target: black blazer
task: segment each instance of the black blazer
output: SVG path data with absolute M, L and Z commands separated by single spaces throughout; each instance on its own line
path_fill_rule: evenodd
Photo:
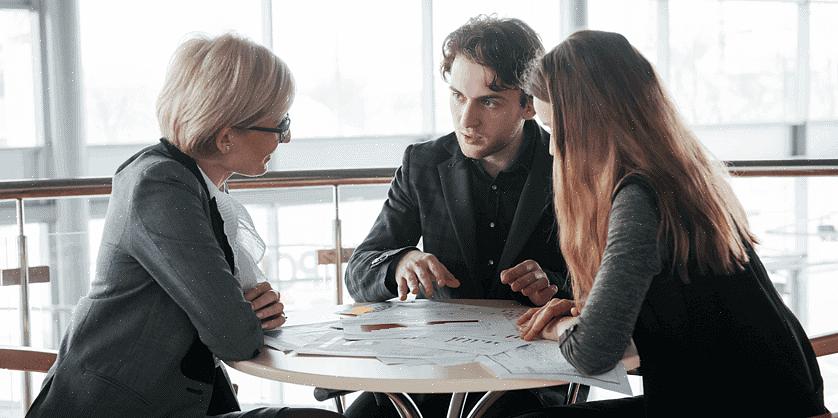
M 424 251 L 436 256 L 461 283 L 461 287 L 439 289 L 443 297 L 462 298 L 516 299 L 524 303 L 530 303 L 526 296 L 513 292 L 496 277 L 490 278 L 475 277 L 476 255 L 475 239 L 476 231 L 470 184 L 469 162 L 460 150 L 455 134 L 451 133 L 436 140 L 408 146 L 404 154 L 402 166 L 397 170 L 381 212 L 367 237 L 356 249 L 348 263 L 345 280 L 349 292 L 356 301 L 382 301 L 398 296 L 393 273 L 402 253 L 415 248 L 421 237 Z M 550 281 L 558 286 L 560 297 L 570 298 L 570 288 L 557 240 L 557 228 L 553 211 L 551 187 L 552 159 L 548 152 L 549 135 L 533 121 L 526 121 L 524 128 L 525 141 L 534 141 L 533 159 L 498 266 L 498 272 L 529 259 L 537 261 L 547 273 Z

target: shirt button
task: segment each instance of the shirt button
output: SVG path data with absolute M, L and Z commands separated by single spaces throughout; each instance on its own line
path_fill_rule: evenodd
M 496 186 L 498 185 L 492 184 L 491 186 L 491 190 L 496 191 L 498 187 Z
M 489 222 L 489 226 L 490 228 L 494 228 L 495 227 L 495 223 L 493 222 Z
M 488 259 L 488 265 L 490 266 L 494 265 L 494 260 L 490 259 L 489 261 Z

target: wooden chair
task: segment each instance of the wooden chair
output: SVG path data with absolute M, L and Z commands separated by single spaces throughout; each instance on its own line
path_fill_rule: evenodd
M 838 332 L 835 333 L 825 334 L 810 338 L 813 349 L 817 357 L 825 356 L 838 353 Z
M 810 339 L 813 349 L 817 357 L 832 355 L 838 353 L 838 332 L 816 336 L 811 338 Z M 828 413 L 814 418 L 838 418 L 838 413 L 828 414 Z
M 47 373 L 57 358 L 57 351 L 46 349 L 39 349 L 23 346 L 10 346 L 0 345 L 0 369 L 6 369 L 15 371 Z M 32 400 L 27 395 L 24 402 L 31 402 Z M 24 411 L 29 408 L 28 404 L 24 407 Z
M 5 369 L 21 371 L 36 372 L 46 373 L 55 361 L 57 356 L 57 350 L 39 349 L 22 346 L 6 346 L 0 345 L 0 369 Z

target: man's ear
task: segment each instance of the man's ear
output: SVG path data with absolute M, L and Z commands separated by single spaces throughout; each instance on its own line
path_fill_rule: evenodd
M 215 145 L 217 149 L 221 154 L 225 154 L 231 151 L 233 146 L 232 135 L 233 137 L 233 130 L 229 127 L 225 127 L 220 130 L 216 135 L 214 141 Z
M 533 97 L 527 94 L 526 99 L 526 103 L 523 107 L 523 119 L 528 120 L 532 120 L 536 115 L 536 113 L 533 102 Z

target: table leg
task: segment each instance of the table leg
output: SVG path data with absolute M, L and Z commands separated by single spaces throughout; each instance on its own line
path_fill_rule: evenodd
M 572 404 L 576 404 L 578 396 L 581 388 L 581 384 L 571 382 L 568 387 L 567 395 L 565 399 L 565 404 L 569 405 Z
M 464 402 L 466 397 L 466 393 L 452 393 L 448 411 L 447 418 L 461 418 L 463 413 L 464 406 Z
M 393 404 L 398 413 L 401 418 L 423 418 L 421 413 L 412 398 L 406 393 L 385 393 Z
M 491 391 L 485 393 L 481 399 L 477 402 L 468 415 L 467 418 L 479 418 L 483 416 L 488 410 L 495 401 L 505 394 L 506 391 Z

